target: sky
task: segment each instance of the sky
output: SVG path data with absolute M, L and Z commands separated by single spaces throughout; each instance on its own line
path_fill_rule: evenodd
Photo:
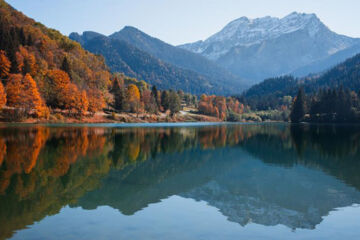
M 332 30 L 338 33 L 354 37 L 360 37 L 360 16 L 358 12 L 360 8 L 360 0 L 5 0 L 18 10 L 49 27 L 54 28 L 67 35 L 72 32 L 95 31 L 107 35 L 120 30 L 125 26 L 133 26 L 152 36 L 174 45 L 192 42 L 205 39 L 219 31 L 229 22 L 243 16 L 254 18 L 268 16 L 283 17 L 295 11 L 303 13 L 314 13 Z

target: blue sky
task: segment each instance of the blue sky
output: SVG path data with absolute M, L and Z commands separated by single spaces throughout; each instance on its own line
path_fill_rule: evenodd
M 360 0 L 30 0 L 7 0 L 12 6 L 38 21 L 58 30 L 67 35 L 71 32 L 82 32 L 88 30 L 96 31 L 107 35 L 119 30 L 128 25 L 136 27 L 153 36 L 175 45 L 204 39 L 218 31 L 229 22 L 242 16 L 253 18 L 267 16 L 283 17 L 294 11 L 309 13 L 315 13 L 332 31 L 354 37 L 360 37 L 360 16 L 358 12 L 360 8 Z

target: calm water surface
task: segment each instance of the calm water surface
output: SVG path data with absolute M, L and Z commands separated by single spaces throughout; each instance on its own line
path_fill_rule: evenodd
M 293 126 L 285 124 L 267 124 L 183 125 L 105 125 L 62 126 L 0 125 L 0 239 L 72 239 L 76 240 L 127 239 L 259 239 L 360 239 L 360 165 L 360 126 Z

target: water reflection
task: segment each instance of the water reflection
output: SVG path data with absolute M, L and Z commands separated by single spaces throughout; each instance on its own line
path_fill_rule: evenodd
M 132 215 L 152 204 L 174 195 L 205 201 L 210 205 L 217 208 L 228 220 L 244 226 L 251 222 L 269 226 L 281 224 L 293 229 L 299 228 L 314 229 L 331 210 L 360 202 L 359 148 L 360 128 L 353 126 L 291 126 L 282 124 L 270 125 L 228 125 L 201 127 L 161 128 L 141 128 L 45 127 L 0 127 L 0 239 L 6 239 L 12 236 L 15 231 L 23 229 L 49 215 L 56 215 L 65 206 L 95 209 L 99 206 L 110 206 L 126 215 Z

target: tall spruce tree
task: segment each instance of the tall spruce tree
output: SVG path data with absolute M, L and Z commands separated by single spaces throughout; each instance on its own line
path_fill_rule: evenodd
M 152 87 L 151 94 L 155 100 L 156 102 L 157 107 L 159 107 L 160 103 L 158 101 L 158 91 L 155 85 Z
M 306 113 L 305 95 L 304 90 L 305 89 L 301 88 L 299 90 L 291 112 L 290 117 L 291 122 L 296 123 L 298 123 L 302 121 Z
M 67 57 L 65 56 L 62 62 L 61 67 L 60 69 L 67 73 L 71 79 L 71 69 L 70 64 Z
M 114 108 L 119 111 L 123 111 L 124 110 L 125 98 L 125 91 L 123 86 L 121 86 L 119 81 L 118 78 L 115 78 L 113 81 L 112 89 L 111 91 L 114 95 Z

